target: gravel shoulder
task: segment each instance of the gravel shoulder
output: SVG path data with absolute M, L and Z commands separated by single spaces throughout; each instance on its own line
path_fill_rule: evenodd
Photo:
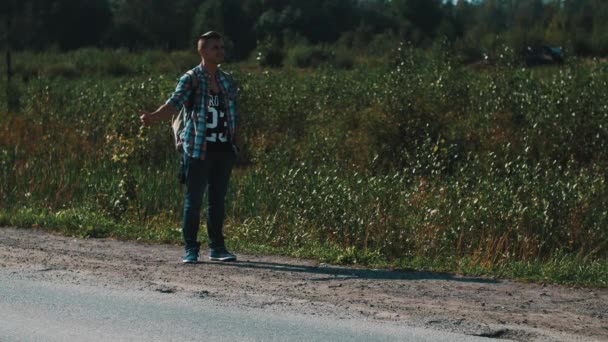
M 608 341 L 608 290 L 521 283 L 503 280 L 424 272 L 407 272 L 346 267 L 321 264 L 315 261 L 275 256 L 237 254 L 240 261 L 232 263 L 203 262 L 193 265 L 181 265 L 182 247 L 101 239 L 83 239 L 54 235 L 41 230 L 9 228 L 0 228 L 0 270 L 9 276 L 46 281 L 90 285 L 201 298 L 243 307 L 315 316 L 373 320 L 389 325 L 410 326 L 518 341 Z

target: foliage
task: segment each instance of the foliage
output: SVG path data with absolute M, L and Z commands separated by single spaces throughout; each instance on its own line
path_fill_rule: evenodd
M 281 67 L 283 64 L 284 54 L 280 47 L 275 39 L 267 39 L 261 44 L 259 44 L 256 59 L 257 63 L 262 67 Z
M 331 53 L 326 49 L 322 47 L 300 46 L 296 46 L 288 51 L 287 58 L 287 64 L 294 67 L 298 67 L 302 68 L 309 67 L 314 67 L 327 62 L 332 58 Z
M 439 40 L 447 38 L 458 53 L 471 58 L 494 52 L 496 47 L 505 44 L 518 53 L 529 46 L 547 45 L 564 47 L 570 55 L 592 56 L 604 56 L 608 49 L 607 27 L 608 2 L 601 0 L 489 0 L 467 1 L 415 0 L 331 0 L 296 0 L 276 1 L 254 0 L 93 0 L 88 1 L 66 0 L 5 0 L 0 11 L 0 40 L 2 44 L 20 50 L 43 50 L 54 47 L 66 50 L 89 46 L 144 50 L 152 48 L 171 50 L 193 48 L 195 38 L 208 30 L 218 30 L 225 34 L 230 57 L 236 60 L 246 60 L 267 39 L 276 40 L 284 53 L 295 45 L 301 45 L 304 40 L 310 45 L 330 45 L 349 40 L 360 48 L 377 35 L 394 36 L 396 41 L 410 41 L 417 47 L 431 47 Z
M 226 233 L 235 244 L 252 244 L 302 251 L 324 248 L 337 252 L 330 258 L 342 262 L 389 262 L 410 264 L 415 260 L 473 272 L 501 272 L 534 278 L 531 273 L 539 264 L 549 279 L 588 283 L 590 275 L 600 272 L 608 257 L 608 186 L 606 182 L 608 158 L 608 99 L 603 95 L 608 81 L 605 62 L 575 61 L 561 67 L 523 68 L 514 65 L 506 52 L 495 66 L 481 70 L 461 65 L 440 45 L 427 52 L 404 44 L 391 51 L 389 64 L 354 65 L 352 69 L 338 69 L 326 64 L 314 69 L 289 68 L 265 70 L 246 65 L 229 69 L 241 85 L 241 106 L 243 113 L 243 153 L 229 190 Z M 0 206 L 12 214 L 27 208 L 87 225 L 91 222 L 77 216 L 89 211 L 100 223 L 100 236 L 113 235 L 115 227 L 148 227 L 161 236 L 173 237 L 180 220 L 183 191 L 176 180 L 177 158 L 173 150 L 168 124 L 140 130 L 137 115 L 138 108 L 154 109 L 168 97 L 183 69 L 177 65 L 171 72 L 150 70 L 164 65 L 153 61 L 172 60 L 161 53 L 123 54 L 130 64 L 129 75 L 108 76 L 105 72 L 49 73 L 49 65 L 77 65 L 81 54 L 100 62 L 106 50 L 87 50 L 61 56 L 22 54 L 20 70 L 32 70 L 42 57 L 50 62 L 39 71 L 19 79 L 20 109 L 15 113 L 0 109 Z M 91 70 L 106 70 L 102 62 L 90 65 Z M 567 277 L 566 272 L 577 272 L 580 265 L 580 276 Z

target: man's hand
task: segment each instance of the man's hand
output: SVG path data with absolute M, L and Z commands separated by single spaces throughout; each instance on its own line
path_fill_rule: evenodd
M 154 112 L 147 112 L 143 110 L 139 110 L 140 120 L 144 126 L 149 126 L 159 121 L 163 121 L 169 119 L 174 115 L 179 112 L 171 106 L 164 103 L 159 109 Z
M 143 125 L 145 126 L 149 126 L 153 124 L 156 120 L 154 119 L 154 115 L 152 115 L 152 113 L 147 112 L 143 110 L 140 110 L 139 115 L 140 115 L 140 119 Z

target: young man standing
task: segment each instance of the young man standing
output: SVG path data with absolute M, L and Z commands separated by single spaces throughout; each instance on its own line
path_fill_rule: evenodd
M 206 219 L 210 252 L 209 259 L 215 261 L 236 261 L 236 256 L 226 250 L 223 233 L 224 209 L 225 197 L 232 168 L 236 158 L 236 150 L 237 127 L 239 117 L 236 102 L 237 87 L 230 76 L 219 68 L 224 59 L 224 45 L 222 37 L 219 33 L 212 31 L 200 36 L 198 40 L 198 52 L 201 57 L 201 63 L 183 75 L 179 80 L 175 90 L 169 99 L 154 112 L 140 111 L 140 119 L 145 126 L 172 118 L 184 105 L 191 110 L 191 115 L 186 119 L 184 128 L 180 136 L 183 152 L 183 175 L 182 180 L 186 186 L 182 225 L 182 233 L 185 243 L 184 263 L 198 263 L 200 244 L 197 240 L 203 195 L 205 191 L 207 200 Z

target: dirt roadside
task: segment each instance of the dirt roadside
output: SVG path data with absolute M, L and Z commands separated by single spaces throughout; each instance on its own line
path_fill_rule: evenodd
M 42 280 L 92 284 L 105 287 L 136 289 L 215 300 L 257 309 L 294 312 L 307 315 L 370 319 L 393 324 L 421 327 L 487 337 L 519 341 L 608 341 L 608 290 L 519 283 L 510 281 L 421 272 L 403 272 L 342 267 L 320 264 L 314 261 L 282 257 L 238 254 L 239 261 L 234 263 L 216 263 L 204 261 L 195 265 L 181 265 L 181 246 L 159 245 L 103 239 L 82 239 L 52 235 L 41 230 L 0 228 L 0 267 L 5 274 Z

